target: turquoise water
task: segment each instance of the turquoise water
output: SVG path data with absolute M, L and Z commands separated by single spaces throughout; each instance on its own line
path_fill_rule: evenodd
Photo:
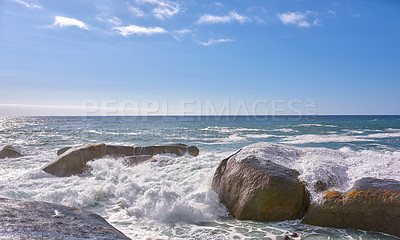
M 263 223 L 235 220 L 229 217 L 226 210 L 218 201 L 217 196 L 210 190 L 210 183 L 215 169 L 221 160 L 240 148 L 256 142 L 275 142 L 303 149 L 310 156 L 295 164 L 297 170 L 301 173 L 300 178 L 311 186 L 324 171 L 334 173 L 341 181 L 340 190 L 346 190 L 355 180 L 367 176 L 400 180 L 400 116 L 324 116 L 292 117 L 238 116 L 206 117 L 188 117 L 0 117 L 0 146 L 11 144 L 21 149 L 26 156 L 21 158 L 0 160 L 0 196 L 20 199 L 39 200 L 63 204 L 90 210 L 103 216 L 116 227 L 134 239 L 283 239 L 284 235 L 296 232 L 304 239 L 396 239 L 386 235 L 361 231 L 313 227 L 294 221 Z M 201 154 L 197 157 L 184 156 L 176 158 L 169 155 L 157 155 L 157 162 L 144 164 L 133 167 L 126 167 L 117 159 L 104 158 L 91 162 L 92 169 L 90 174 L 65 178 L 57 178 L 41 171 L 40 167 L 56 158 L 56 150 L 64 146 L 97 142 L 138 146 L 179 142 L 199 147 Z M 312 192 L 313 200 L 318 199 L 318 194 Z

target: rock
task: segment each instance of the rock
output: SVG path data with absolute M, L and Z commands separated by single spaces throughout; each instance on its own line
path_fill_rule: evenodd
M 176 144 L 172 144 L 156 146 L 136 147 L 134 147 L 134 154 L 132 155 L 151 155 L 153 156 L 159 154 L 163 154 L 167 153 L 174 154 L 178 156 L 182 156 L 187 153 L 193 156 L 197 156 L 199 154 L 199 150 L 197 147 L 193 146 L 188 146 L 184 144 L 178 144 L 180 143 Z
M 353 187 L 348 192 L 342 193 L 334 191 L 326 192 L 321 203 L 312 203 L 306 215 L 302 222 L 307 224 L 328 227 L 343 228 L 360 229 L 370 231 L 382 232 L 398 236 L 400 236 L 400 182 L 398 181 L 387 179 L 363 178 L 356 181 Z
M 136 156 L 130 156 L 126 157 L 123 159 L 125 164 L 129 166 L 134 166 L 144 162 L 156 162 L 156 160 L 152 158 L 154 156 L 148 155 L 138 155 Z
M 324 182 L 320 180 L 319 180 L 314 184 L 314 188 L 316 192 L 322 192 L 327 190 L 328 188 L 328 183 Z
M 76 174 L 80 174 L 84 172 L 86 167 L 86 163 L 89 161 L 106 156 L 117 157 L 125 157 L 124 161 L 127 165 L 131 166 L 148 161 L 156 161 L 151 157 L 158 154 L 170 153 L 181 156 L 187 153 L 196 157 L 199 153 L 199 149 L 194 146 L 188 146 L 184 144 L 174 144 L 158 146 L 136 147 L 129 146 L 107 145 L 103 144 L 91 144 L 72 147 L 71 146 L 62 148 L 57 151 L 58 159 L 42 168 L 45 171 L 56 176 L 65 177 Z
M 13 199 L 0 198 L 0 239 L 26 239 L 35 240 L 66 239 L 103 239 L 124 240 L 129 238 L 109 224 L 107 221 L 98 215 L 90 212 L 69 207 L 45 202 L 12 200 Z
M 212 189 L 217 193 L 221 203 L 225 205 L 231 214 L 238 219 L 243 220 L 270 221 L 281 221 L 302 218 L 306 212 L 310 201 L 310 195 L 304 183 L 298 180 L 299 173 L 295 170 L 289 169 L 260 156 L 258 151 L 249 146 L 244 148 L 221 162 L 215 172 L 212 183 Z M 263 144 L 263 151 L 272 152 L 270 151 L 279 150 L 275 154 L 282 156 L 281 145 L 273 144 Z
M 58 156 L 64 153 L 68 150 L 72 148 L 74 146 L 66 146 L 68 147 L 64 147 L 58 150 L 57 152 L 57 156 Z
M 74 147 L 71 148 L 62 154 L 54 161 L 42 168 L 46 172 L 59 177 L 65 177 L 70 176 L 76 174 L 80 174 L 84 172 L 86 167 L 86 162 L 99 158 L 106 156 L 106 145 L 102 143 L 99 144 L 91 144 Z
M 133 156 L 133 149 L 135 149 L 131 146 L 123 146 L 111 145 L 107 145 L 106 150 L 106 155 L 114 157 L 118 157 Z
M 1 149 L 3 150 L 0 150 L 0 159 L 9 158 L 16 158 L 24 156 L 19 152 L 19 150 L 9 145 L 6 146 Z

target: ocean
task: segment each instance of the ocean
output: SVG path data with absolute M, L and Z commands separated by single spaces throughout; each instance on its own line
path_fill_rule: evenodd
M 388 235 L 358 230 L 346 230 L 305 225 L 298 221 L 269 222 L 239 221 L 231 218 L 224 206 L 219 203 L 217 195 L 212 191 L 210 185 L 214 172 L 220 161 L 244 146 L 259 142 L 273 142 L 303 149 L 307 154 L 290 165 L 301 173 L 299 178 L 311 186 L 328 172 L 335 175 L 340 183 L 337 189 L 343 191 L 349 189 L 354 181 L 363 177 L 391 178 L 400 181 L 400 116 L 189 116 L 159 116 L 155 117 L 0 117 L 0 147 L 10 144 L 20 149 L 25 156 L 20 158 L 0 160 L 0 197 L 51 202 L 88 210 L 97 213 L 132 239 L 283 239 L 286 234 L 297 233 L 303 239 L 399 239 Z M 120 159 L 104 158 L 90 162 L 91 169 L 89 173 L 78 176 L 58 178 L 44 172 L 39 169 L 56 158 L 56 151 L 64 146 L 99 143 L 140 146 L 180 143 L 197 146 L 201 151 L 198 157 L 189 156 L 175 157 L 171 155 L 156 155 L 157 161 L 130 167 L 125 166 Z M 311 189 L 312 201 L 317 201 L 320 196 Z

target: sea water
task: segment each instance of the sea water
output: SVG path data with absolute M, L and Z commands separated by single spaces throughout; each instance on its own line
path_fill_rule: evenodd
M 357 230 L 348 230 L 302 225 L 299 220 L 294 221 L 272 222 L 239 221 L 231 218 L 223 205 L 219 203 L 217 195 L 210 188 L 213 174 L 220 161 L 244 146 L 261 142 L 281 143 L 287 151 L 302 151 L 301 157 L 274 158 L 275 162 L 299 170 L 301 179 L 310 186 L 313 202 L 321 197 L 312 187 L 314 183 L 330 174 L 334 176 L 337 184 L 337 190 L 344 191 L 350 188 L 354 181 L 363 177 L 387 178 L 400 180 L 400 116 L 249 116 L 196 116 L 170 117 L 0 117 L 0 147 L 10 143 L 20 149 L 25 156 L 20 158 L 0 160 L 0 197 L 51 202 L 80 208 L 97 213 L 132 239 L 283 239 L 286 234 L 297 233 L 300 239 L 397 239 L 388 235 Z M 157 162 L 150 162 L 131 167 L 125 166 L 121 160 L 107 157 L 90 162 L 91 172 L 77 176 L 58 178 L 39 170 L 43 166 L 56 158 L 56 150 L 65 146 L 99 142 L 135 146 L 157 145 L 171 143 L 183 143 L 196 146 L 201 150 L 198 157 L 187 156 L 177 157 L 168 154 L 156 156 Z M 268 154 L 259 151 L 256 144 L 254 152 Z

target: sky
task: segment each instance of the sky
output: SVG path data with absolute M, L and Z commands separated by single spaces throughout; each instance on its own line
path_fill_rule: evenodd
M 400 13 L 400 0 L 341 0 L 337 1 L 303 0 L 238 0 L 234 1 L 154 0 L 0 0 L 0 115 L 182 115 L 263 114 L 400 114 Z

